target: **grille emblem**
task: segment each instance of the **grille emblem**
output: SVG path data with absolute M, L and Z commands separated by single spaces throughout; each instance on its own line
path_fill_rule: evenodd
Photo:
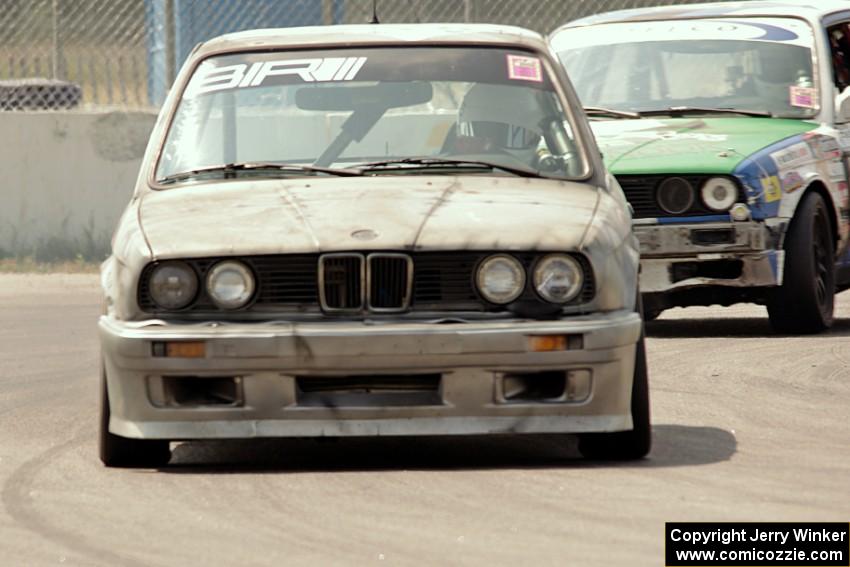
M 362 229 L 351 232 L 351 237 L 358 240 L 367 241 L 376 239 L 378 237 L 378 233 L 370 229 Z

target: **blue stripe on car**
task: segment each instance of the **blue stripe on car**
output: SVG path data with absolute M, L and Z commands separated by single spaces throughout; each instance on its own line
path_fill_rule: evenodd
M 771 156 L 771 154 L 804 141 L 804 135 L 800 134 L 785 139 L 750 155 L 740 163 L 732 173 L 744 186 L 751 210 L 753 219 L 758 220 L 774 217 L 778 215 L 781 198 L 770 202 L 765 201 L 765 191 L 761 181 L 775 175 L 779 181 L 779 173 L 777 165 Z

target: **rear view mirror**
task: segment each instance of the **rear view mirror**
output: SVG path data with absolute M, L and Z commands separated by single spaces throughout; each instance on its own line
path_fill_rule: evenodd
M 366 86 L 332 86 L 310 87 L 301 88 L 296 92 L 295 101 L 297 108 L 304 110 L 327 111 L 352 111 L 370 107 L 385 109 L 413 106 L 429 102 L 433 96 L 433 89 L 431 84 L 426 82 L 414 82 L 396 83 L 389 82 Z

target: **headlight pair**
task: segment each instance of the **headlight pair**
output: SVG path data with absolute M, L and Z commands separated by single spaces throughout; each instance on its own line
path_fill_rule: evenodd
M 537 261 L 531 271 L 532 284 L 538 295 L 543 299 L 551 303 L 561 304 L 569 302 L 577 296 L 583 286 L 584 276 L 581 265 L 571 256 L 564 254 L 550 254 Z M 504 254 L 490 256 L 480 263 L 476 273 L 476 286 L 483 297 L 489 302 L 501 305 L 511 303 L 521 296 L 526 286 L 527 277 L 525 269 L 516 257 Z
M 691 208 L 696 198 L 696 191 L 689 181 L 681 177 L 671 177 L 664 180 L 658 187 L 656 196 L 659 206 L 666 212 L 670 214 L 682 214 Z M 710 177 L 701 185 L 700 196 L 705 206 L 716 212 L 727 212 L 737 200 L 738 192 L 736 184 L 730 179 L 723 177 Z
M 226 260 L 215 263 L 205 277 L 205 287 L 207 295 L 218 308 L 229 310 L 243 308 L 253 297 L 256 285 L 254 276 L 250 269 L 241 262 Z M 167 310 L 177 310 L 185 308 L 194 301 L 198 293 L 199 279 L 196 273 L 188 264 L 178 261 L 167 261 L 156 266 L 151 273 L 149 279 L 149 286 L 151 297 L 158 306 Z

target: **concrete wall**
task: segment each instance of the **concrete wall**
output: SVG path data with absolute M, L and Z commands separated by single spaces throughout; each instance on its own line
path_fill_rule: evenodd
M 99 260 L 108 252 L 111 236 L 120 214 L 130 199 L 148 138 L 156 117 L 154 112 L 76 112 L 72 113 L 36 112 L 0 112 L 0 225 L 0 256 L 33 256 L 42 261 L 72 259 L 80 255 L 89 260 Z

